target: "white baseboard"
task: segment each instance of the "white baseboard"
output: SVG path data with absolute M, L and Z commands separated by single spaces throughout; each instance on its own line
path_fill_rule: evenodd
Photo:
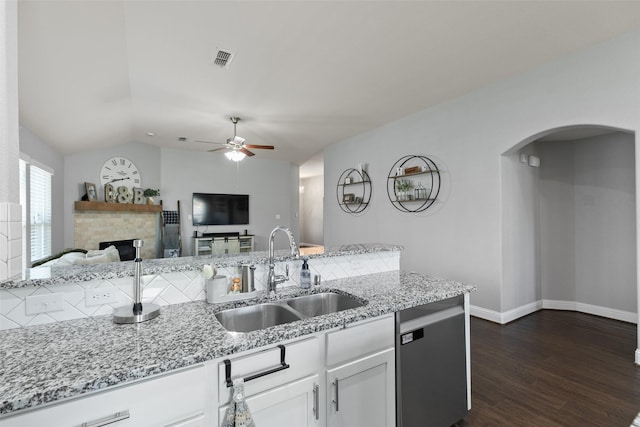
M 620 310 L 589 304 L 579 302 L 550 300 L 542 300 L 542 308 L 545 309 L 568 310 L 580 312 L 599 316 L 635 324 L 638 324 L 638 317 L 637 313 Z
M 505 324 L 532 313 L 541 309 L 548 309 L 576 311 L 631 323 L 638 324 L 638 315 L 635 313 L 572 301 L 546 300 L 539 300 L 504 312 L 500 312 L 472 305 L 470 307 L 470 314 L 475 317 L 501 324 Z M 639 360 L 640 356 L 636 352 L 636 360 Z
M 470 313 L 472 316 L 491 321 L 496 323 L 505 324 L 539 310 L 542 308 L 542 301 L 536 301 L 505 312 L 499 312 L 475 306 L 470 306 Z

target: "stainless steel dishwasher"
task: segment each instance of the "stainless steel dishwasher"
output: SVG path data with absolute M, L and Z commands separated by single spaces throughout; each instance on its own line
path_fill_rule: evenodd
M 397 427 L 448 427 L 465 417 L 468 411 L 467 399 L 464 297 L 460 296 L 397 312 L 396 317 L 396 407 Z

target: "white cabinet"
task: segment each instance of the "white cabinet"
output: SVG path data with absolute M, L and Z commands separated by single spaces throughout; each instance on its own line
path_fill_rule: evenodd
M 242 235 L 240 236 L 239 237 L 239 250 L 241 253 L 244 252 L 252 252 L 254 249 L 254 236 L 252 235 Z
M 389 349 L 345 364 L 331 369 L 327 371 L 327 425 L 333 427 L 393 427 L 395 423 L 395 392 L 394 349 Z
M 193 238 L 193 256 L 208 255 L 222 255 L 232 253 L 250 252 L 254 250 L 254 235 L 240 235 L 242 236 L 224 237 L 203 237 Z
M 256 423 L 259 427 L 292 426 L 362 427 L 382 426 L 393 427 L 395 423 L 395 388 L 394 317 L 390 315 L 329 332 L 317 333 L 314 337 L 284 344 L 288 368 L 245 382 L 246 401 Z M 246 378 L 274 367 L 281 362 L 280 347 L 272 347 L 259 351 L 246 354 L 230 359 L 230 379 L 241 377 Z M 218 365 L 218 396 L 219 402 L 218 425 L 220 425 L 227 410 L 231 392 L 226 383 L 227 366 L 222 360 Z
M 256 425 L 265 427 L 274 426 L 320 427 L 320 405 L 319 375 L 312 376 L 280 386 L 246 398 L 246 401 Z M 225 405 L 219 409 L 219 421 L 221 425 L 229 405 Z
M 394 317 L 391 315 L 333 332 L 327 333 L 327 375 L 326 380 L 327 426 L 332 427 L 395 427 L 395 361 L 394 338 L 395 328 Z
M 144 381 L 102 392 L 92 393 L 84 397 L 77 398 L 69 401 L 21 413 L 0 420 L 1 427 L 31 427 L 36 426 L 59 427 L 80 426 L 87 422 L 86 426 L 141 427 L 150 426 L 193 427 L 205 427 L 205 411 L 206 401 L 212 397 L 207 394 L 209 389 L 206 384 L 205 375 L 205 367 L 201 365 L 184 371 Z
M 320 373 L 324 365 L 322 358 L 322 340 L 317 336 L 270 347 L 232 358 L 220 361 L 218 365 L 218 426 L 222 423 L 224 415 L 228 408 L 231 397 L 231 389 L 227 383 L 227 375 L 231 381 L 238 378 L 245 378 L 244 385 L 246 400 L 257 426 L 265 427 L 282 425 L 318 427 L 323 418 L 318 407 L 320 399 Z M 287 367 L 283 368 L 284 363 Z

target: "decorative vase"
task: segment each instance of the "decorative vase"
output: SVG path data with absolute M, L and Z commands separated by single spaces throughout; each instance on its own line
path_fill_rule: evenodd
M 145 202 L 149 205 L 153 205 L 154 204 L 154 200 L 153 197 L 147 197 L 147 201 Z

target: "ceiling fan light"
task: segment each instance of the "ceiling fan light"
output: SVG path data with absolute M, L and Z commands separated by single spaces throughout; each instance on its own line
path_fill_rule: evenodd
M 238 162 L 245 158 L 246 156 L 245 154 L 237 150 L 233 150 L 225 153 L 225 155 L 228 159 L 233 161 Z

